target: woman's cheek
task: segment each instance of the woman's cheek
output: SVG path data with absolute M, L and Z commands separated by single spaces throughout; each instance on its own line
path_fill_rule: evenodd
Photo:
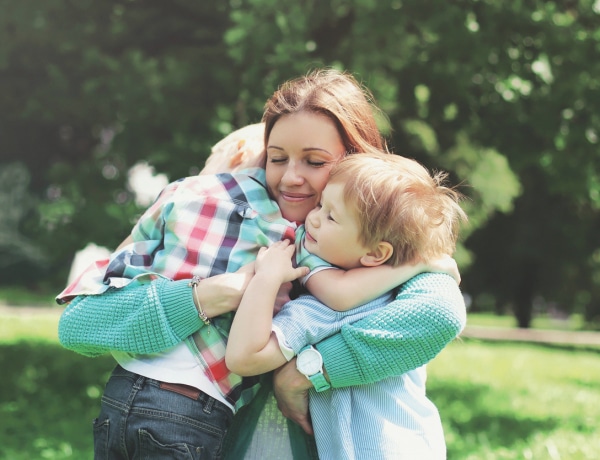
M 316 173 L 313 177 L 313 181 L 312 182 L 314 190 L 319 194 L 322 192 L 327 184 L 329 177 L 331 168 L 324 168 L 320 170 L 318 176 Z M 320 196 L 319 199 L 320 201 Z

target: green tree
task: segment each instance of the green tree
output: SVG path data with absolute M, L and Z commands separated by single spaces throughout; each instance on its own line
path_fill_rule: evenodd
M 217 3 L 182 1 L 169 2 L 149 1 L 74 2 L 54 0 L 42 2 L 29 1 L 19 2 L 0 1 L 0 79 L 2 83 L 0 97 L 0 155 L 2 166 L 17 159 L 27 165 L 31 175 L 30 191 L 38 202 L 38 214 L 32 214 L 20 229 L 36 241 L 40 252 L 44 252 L 52 262 L 47 275 L 54 273 L 64 280 L 73 254 L 89 242 L 115 247 L 127 233 L 138 210 L 125 183 L 128 169 L 141 159 L 145 160 L 173 179 L 198 172 L 214 142 L 231 129 L 232 114 L 238 89 L 238 77 L 232 70 L 222 37 L 229 25 L 228 12 Z
M 36 243 L 25 237 L 20 229 L 21 225 L 25 218 L 33 209 L 34 201 L 28 190 L 30 179 L 28 169 L 21 163 L 13 163 L 4 166 L 0 172 L 0 214 L 2 218 L 0 222 L 0 270 L 4 273 L 3 277 L 6 282 L 12 282 L 19 281 L 24 278 L 31 278 L 28 272 L 33 266 L 44 267 L 48 262 Z
M 472 223 L 466 234 L 468 251 L 458 254 L 463 261 L 473 260 L 472 269 L 465 273 L 464 288 L 474 294 L 476 301 L 484 294 L 492 295 L 498 305 L 510 305 L 521 327 L 529 326 L 534 299 L 541 296 L 568 311 L 584 311 L 589 321 L 600 313 L 595 294 L 598 290 L 598 245 L 593 230 L 598 226 L 598 100 L 599 70 L 594 55 L 600 37 L 597 4 L 590 1 L 551 2 L 491 1 L 372 1 L 368 0 L 312 2 L 307 5 L 257 0 L 237 3 L 231 16 L 234 23 L 227 36 L 233 58 L 249 77 L 263 75 L 270 85 L 300 71 L 302 65 L 330 65 L 351 69 L 362 77 L 388 115 L 391 146 L 398 153 L 416 158 L 431 167 L 452 170 L 456 179 L 473 188 L 464 188 L 471 199 L 468 208 Z M 252 102 L 262 88 L 243 94 L 244 102 Z M 271 33 L 253 33 L 270 23 Z M 270 66 L 265 75 L 264 62 Z
M 571 0 L 567 2 L 505 0 L 340 0 L 316 1 L 233 0 L 229 2 L 151 1 L 69 2 L 65 0 L 13 2 L 0 0 L 3 14 L 0 18 L 0 119 L 2 163 L 20 159 L 31 173 L 30 195 L 38 201 L 39 216 L 30 213 L 19 229 L 47 251 L 52 267 L 65 267 L 73 252 L 91 241 L 113 247 L 125 236 L 138 210 L 124 181 L 129 168 L 142 159 L 172 179 L 198 171 L 212 144 L 232 129 L 259 120 L 265 100 L 282 81 L 320 65 L 350 70 L 369 87 L 388 118 L 380 120 L 393 152 L 417 159 L 432 169 L 447 169 L 469 199 L 465 204 L 471 221 L 457 256 L 463 267 L 463 289 L 474 296 L 474 308 L 483 308 L 490 297 L 498 310 L 507 306 L 515 312 L 519 326 L 528 327 L 535 298 L 543 298 L 564 310 L 583 312 L 590 321 L 600 315 L 600 250 L 598 241 L 600 186 L 598 146 L 600 66 L 595 58 L 600 42 L 600 9 L 594 0 Z

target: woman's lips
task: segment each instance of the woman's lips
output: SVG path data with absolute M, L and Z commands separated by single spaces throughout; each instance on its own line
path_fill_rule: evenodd
M 308 199 L 312 197 L 312 195 L 310 194 L 303 194 L 284 192 L 283 191 L 279 193 L 283 199 L 287 201 L 294 202 L 300 202 Z

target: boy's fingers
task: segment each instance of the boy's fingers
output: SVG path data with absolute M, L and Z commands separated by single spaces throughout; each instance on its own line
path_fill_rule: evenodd
M 308 275 L 310 271 L 308 267 L 299 267 L 295 270 L 297 270 L 299 274 L 297 278 L 300 278 L 305 276 Z

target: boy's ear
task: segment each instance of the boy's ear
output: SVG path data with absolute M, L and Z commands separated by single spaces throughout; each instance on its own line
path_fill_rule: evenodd
M 383 241 L 378 243 L 375 248 L 366 254 L 361 257 L 360 261 L 363 266 L 368 267 L 372 267 L 376 266 L 381 265 L 388 261 L 393 254 L 393 248 L 391 244 L 387 242 Z

